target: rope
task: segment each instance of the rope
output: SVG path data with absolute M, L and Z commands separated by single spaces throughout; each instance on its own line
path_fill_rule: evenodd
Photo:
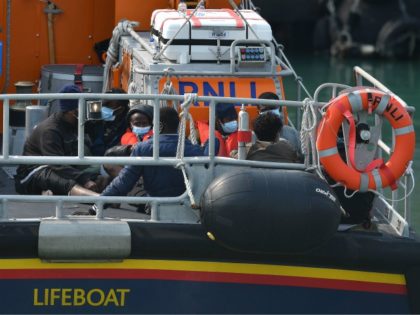
M 303 112 L 301 126 L 300 134 L 301 142 L 301 148 L 305 158 L 306 163 L 309 163 L 309 159 L 312 153 L 313 158 L 316 156 L 316 143 L 315 136 L 313 132 L 316 127 L 318 122 L 315 107 L 314 109 L 313 102 L 309 98 L 305 98 L 303 102 Z M 314 158 L 311 164 L 312 165 L 316 164 Z
M 137 82 L 133 80 L 129 85 L 128 88 L 127 94 L 139 94 L 140 92 L 140 90 L 136 83 Z M 129 102 L 129 106 L 130 108 L 136 105 L 142 104 L 141 103 L 140 99 L 130 99 Z
M 197 94 L 186 93 L 184 96 L 184 101 L 181 105 L 182 112 L 180 113 L 181 119 L 179 128 L 178 133 L 178 140 L 176 156 L 177 159 L 182 160 L 176 166 L 176 168 L 180 168 L 182 171 L 186 188 L 187 193 L 190 199 L 191 207 L 196 210 L 198 207 L 195 201 L 191 186 L 189 181 L 185 167 L 185 164 L 183 160 L 185 152 L 186 128 L 186 122 L 189 118 L 191 123 L 192 118 L 189 113 L 189 109 L 191 105 L 196 101 Z
M 164 85 L 162 91 L 159 93 L 162 95 L 178 95 L 177 91 L 176 90 L 173 86 L 173 85 L 172 81 L 168 80 L 167 80 Z M 160 107 L 168 107 L 168 100 L 161 100 L 160 103 Z M 173 102 L 173 106 L 175 110 L 179 111 L 179 102 L 177 101 L 171 101 Z
M 404 197 L 397 199 L 388 198 L 384 195 L 375 190 L 368 190 L 370 191 L 387 201 L 392 202 L 398 202 L 406 200 L 413 192 L 415 187 L 415 183 L 414 172 L 412 168 L 412 165 L 413 161 L 410 161 L 410 162 L 405 172 L 406 175 L 410 175 L 411 180 L 412 182 L 412 186 L 409 192 L 405 194 L 404 193 Z
M 119 49 L 119 43 L 121 36 L 125 35 L 129 33 L 129 31 L 133 29 L 133 27 L 138 26 L 138 22 L 131 21 L 125 20 L 121 20 L 114 29 L 107 52 L 107 56 L 104 69 L 103 82 L 103 87 L 102 92 L 105 93 L 109 88 L 109 76 L 111 68 L 115 63 L 118 59 Z

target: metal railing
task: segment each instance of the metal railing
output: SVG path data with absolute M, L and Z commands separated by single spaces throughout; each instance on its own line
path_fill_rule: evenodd
M 0 165 L 17 165 L 21 164 L 50 165 L 98 165 L 103 164 L 173 166 L 178 165 L 180 161 L 175 158 L 159 157 L 159 111 L 161 101 L 170 101 L 183 102 L 186 97 L 177 95 L 151 95 L 129 94 L 88 94 L 20 94 L 0 95 L 0 101 L 3 101 L 3 154 L 0 158 Z M 10 102 L 16 100 L 49 100 L 52 99 L 78 99 L 79 118 L 78 127 L 78 155 L 73 157 L 37 156 L 18 156 L 9 154 L 9 118 Z M 86 100 L 110 100 L 143 100 L 149 102 L 154 108 L 153 142 L 158 145 L 153 145 L 153 155 L 149 157 L 102 157 L 86 156 L 84 144 L 86 113 Z M 209 155 L 202 157 L 185 157 L 183 161 L 189 178 L 192 174 L 192 168 L 196 165 L 208 165 L 208 178 L 202 179 L 209 183 L 215 176 L 214 170 L 216 165 L 228 165 L 244 167 L 258 167 L 288 169 L 305 169 L 305 165 L 301 164 L 278 163 L 240 160 L 217 157 L 215 150 L 215 134 L 216 116 L 215 111 L 218 103 L 276 106 L 280 105 L 297 108 L 305 107 L 305 102 L 298 101 L 219 97 L 195 97 L 196 102 L 209 102 Z M 62 204 L 70 202 L 75 203 L 94 203 L 98 206 L 97 219 L 103 218 L 103 206 L 107 203 L 116 203 L 151 204 L 151 221 L 159 219 L 159 205 L 183 203 L 188 199 L 188 195 L 186 191 L 182 195 L 175 197 L 142 197 L 108 196 L 89 197 L 69 196 L 3 195 L 0 206 L 0 218 L 5 220 L 7 212 L 7 206 L 9 202 L 15 202 L 56 203 L 56 218 L 63 218 Z M 383 200 L 384 206 L 384 211 L 388 211 L 386 215 L 390 222 L 394 221 L 399 224 L 400 218 L 409 223 L 411 214 L 411 210 L 409 200 L 404 200 L 403 207 L 400 211 L 402 218 L 394 211 L 398 205 L 394 201 L 390 204 Z M 339 90 L 346 89 L 348 85 L 332 84 L 324 84 L 317 89 L 314 96 L 314 101 L 310 101 L 312 106 L 319 109 L 327 104 L 319 99 L 322 90 L 331 88 L 333 97 L 337 95 Z M 400 182 L 406 196 L 409 187 L 407 176 L 401 178 Z M 392 153 L 392 148 L 380 141 L 379 146 L 386 155 Z M 412 107 L 406 108 L 412 113 Z
M 391 209 L 395 209 L 407 222 L 411 226 L 411 204 L 409 192 L 410 189 L 409 184 L 409 174 L 406 173 L 399 179 L 399 185 L 402 189 L 393 190 L 391 193 Z M 371 75 L 361 68 L 355 65 L 354 70 L 355 79 L 357 85 L 363 86 L 366 81 L 373 86 L 387 93 L 391 93 L 396 100 L 406 108 L 407 112 L 412 116 L 415 111 L 415 107 L 409 105 L 397 95 L 393 93 L 390 89 Z M 392 128 L 392 147 L 389 146 L 381 140 L 380 140 L 378 144 L 382 152 L 389 156 L 393 153 L 395 142 L 395 132 Z M 402 206 L 400 206 L 400 201 L 402 201 Z M 401 199 L 400 197 L 402 193 L 403 197 Z M 411 168 L 411 164 L 407 167 Z
M 395 230 L 402 235 L 407 236 L 410 234 L 409 227 L 411 224 L 411 212 L 410 193 L 412 193 L 412 185 L 410 188 L 409 179 L 414 176 L 407 172 L 398 180 L 398 189 L 391 192 L 391 199 L 385 197 L 386 193 L 382 188 L 378 191 L 382 196 L 379 197 L 376 205 L 380 205 L 380 209 L 376 209 L 381 212 L 381 216 L 388 221 Z M 411 116 L 414 112 L 415 108 L 407 105 L 404 101 L 379 81 L 359 67 L 354 67 L 354 73 L 357 86 L 363 86 L 367 83 L 371 86 L 379 89 L 386 93 L 391 93 L 406 109 Z M 322 104 L 321 99 L 321 95 L 326 92 L 324 96 L 329 100 L 337 97 L 340 91 L 350 88 L 350 86 L 336 83 L 326 83 L 319 86 L 314 93 L 314 102 L 319 105 Z M 384 154 L 389 157 L 394 152 L 395 138 L 395 134 L 392 128 L 392 143 L 390 146 L 383 141 L 382 134 L 379 139 L 377 145 L 379 149 L 378 157 L 382 157 Z M 382 118 L 375 115 L 375 124 Z
M 60 94 L 16 94 L 0 95 L 0 101 L 3 101 L 3 153 L 0 157 L 0 165 L 17 165 L 21 164 L 44 165 L 100 165 L 104 164 L 127 165 L 143 165 L 176 166 L 180 161 L 175 158 L 160 158 L 159 153 L 159 123 L 160 115 L 159 110 L 161 101 L 184 101 L 184 96 L 172 95 L 109 94 L 92 93 Z M 78 99 L 79 120 L 78 125 L 78 155 L 73 157 L 49 156 L 13 156 L 9 154 L 9 138 L 10 134 L 9 121 L 10 101 L 19 100 L 50 100 L 53 99 Z M 86 156 L 84 148 L 86 112 L 86 100 L 142 100 L 151 102 L 154 108 L 153 131 L 153 157 L 102 157 Z M 211 171 L 217 165 L 229 165 L 293 169 L 304 169 L 304 164 L 296 164 L 250 161 L 216 157 L 215 146 L 215 128 L 216 120 L 215 111 L 218 103 L 276 106 L 281 105 L 293 107 L 301 107 L 304 103 L 295 101 L 280 101 L 244 98 L 208 97 L 196 97 L 197 102 L 209 102 L 209 155 L 205 157 L 184 157 L 183 162 L 187 165 L 208 164 Z M 6 216 L 8 202 L 15 202 L 56 203 L 56 218 L 63 218 L 62 204 L 67 202 L 86 203 L 95 203 L 98 207 L 97 218 L 103 218 L 103 204 L 108 203 L 126 203 L 151 204 L 151 220 L 158 219 L 157 204 L 179 203 L 187 199 L 187 191 L 182 194 L 177 197 L 136 197 L 106 196 L 90 197 L 66 196 L 6 195 L 1 196 L 0 213 L 3 213 L 3 220 Z M 190 167 L 187 167 L 187 175 L 190 171 Z

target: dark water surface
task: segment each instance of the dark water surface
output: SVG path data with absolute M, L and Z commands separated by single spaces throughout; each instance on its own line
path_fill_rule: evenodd
M 322 56 L 310 55 L 298 55 L 289 53 L 288 57 L 298 75 L 303 78 L 303 82 L 312 95 L 317 87 L 321 84 L 327 82 L 341 83 L 355 86 L 353 67 L 359 66 L 372 75 L 405 101 L 409 105 L 415 107 L 416 109 L 420 108 L 420 60 L 409 61 L 403 60 L 354 59 L 339 59 Z M 420 181 L 411 196 L 413 225 L 419 234 L 420 232 Z M 414 162 L 414 169 L 417 181 L 420 179 L 420 114 L 414 113 L 414 122 L 416 133 L 416 148 Z M 286 95 L 290 84 L 289 81 L 286 85 Z M 292 99 L 296 95 L 288 95 L 287 98 Z

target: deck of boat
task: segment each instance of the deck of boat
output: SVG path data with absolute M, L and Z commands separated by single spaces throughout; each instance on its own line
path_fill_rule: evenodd
M 55 205 L 52 203 L 39 203 L 17 202 L 8 202 L 7 213 L 7 218 L 38 218 L 55 216 Z M 104 213 L 106 217 L 132 219 L 147 219 L 151 217 L 136 211 L 135 207 L 123 203 L 119 209 L 114 209 L 110 208 L 106 209 Z M 13 195 L 17 194 L 14 187 L 14 181 L 11 176 L 14 169 L 14 167 L 4 167 L 0 167 L 0 195 Z M 69 215 L 78 210 L 88 210 L 89 206 L 77 203 L 71 204 L 63 204 L 63 211 L 64 215 Z

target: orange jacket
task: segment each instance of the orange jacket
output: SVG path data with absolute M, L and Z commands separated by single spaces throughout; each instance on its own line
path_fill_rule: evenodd
M 136 134 L 132 132 L 133 131 L 129 128 L 128 127 L 126 131 L 121 138 L 121 145 L 133 145 L 139 142 L 139 140 Z M 143 137 L 141 141 L 145 141 L 152 137 L 153 133 L 153 131 L 151 128 Z
M 226 157 L 230 157 L 231 150 L 237 150 L 238 146 L 237 136 L 237 132 L 232 133 L 225 138 L 222 136 L 220 132 L 216 130 L 215 133 L 216 138 L 218 139 L 220 144 L 218 154 L 218 156 Z M 207 122 L 201 121 L 197 121 L 197 127 L 201 143 L 205 143 L 209 137 L 209 126 Z

